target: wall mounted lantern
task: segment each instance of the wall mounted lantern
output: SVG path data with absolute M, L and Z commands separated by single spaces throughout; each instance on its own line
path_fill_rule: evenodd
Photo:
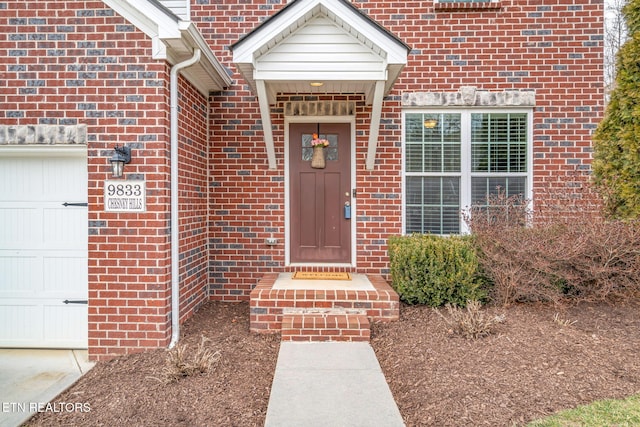
M 116 145 L 114 149 L 114 153 L 110 160 L 112 168 L 112 176 L 118 178 L 123 177 L 124 165 L 130 163 L 131 159 L 131 150 L 129 147 L 122 145 L 124 146 L 119 147 Z

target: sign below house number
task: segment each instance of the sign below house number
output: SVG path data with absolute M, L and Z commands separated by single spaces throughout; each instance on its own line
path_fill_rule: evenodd
M 104 186 L 104 209 L 108 212 L 142 212 L 146 211 L 146 182 L 142 180 L 107 180 Z

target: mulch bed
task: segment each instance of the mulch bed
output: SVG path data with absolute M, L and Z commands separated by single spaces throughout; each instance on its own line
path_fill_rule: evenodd
M 581 305 L 564 309 L 535 305 L 518 305 L 506 309 L 488 308 L 493 312 L 505 315 L 505 321 L 488 337 L 470 340 L 454 333 L 446 322 L 430 308 L 401 306 L 401 321 L 373 325 L 372 344 L 407 426 L 440 426 L 521 425 L 556 411 L 605 398 L 618 398 L 640 392 L 640 324 L 638 303 L 611 305 L 601 303 Z M 187 354 L 192 354 L 203 336 L 207 338 L 212 349 L 220 351 L 220 359 L 209 372 L 189 376 L 167 384 L 163 372 L 168 357 L 165 349 L 126 356 L 99 363 L 54 402 L 88 403 L 90 412 L 38 413 L 28 424 L 36 426 L 67 425 L 82 426 L 115 425 L 262 426 L 264 422 L 279 346 L 279 337 L 249 334 L 249 304 L 208 302 L 183 326 L 180 344 L 187 344 Z
M 500 324 L 493 335 L 475 340 L 466 339 L 452 333 L 447 323 L 432 310 L 421 307 L 402 307 L 400 323 L 375 326 L 372 343 L 406 424 L 410 426 L 501 426 L 522 425 L 555 412 L 605 398 L 618 398 L 640 392 L 640 324 L 638 303 L 616 306 L 604 304 L 584 304 L 567 310 L 535 305 L 522 305 L 503 310 L 492 309 L 497 314 L 505 314 L 505 322 Z

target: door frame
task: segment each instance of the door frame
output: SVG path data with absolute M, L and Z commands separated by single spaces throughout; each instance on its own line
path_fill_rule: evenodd
M 284 166 L 285 216 L 285 266 L 325 266 L 348 267 L 354 268 L 357 266 L 356 257 L 357 252 L 356 241 L 357 198 L 353 197 L 353 191 L 356 187 L 356 120 L 355 116 L 286 116 L 284 124 Z M 352 194 L 351 201 L 351 218 L 350 222 L 351 244 L 350 263 L 291 263 L 291 242 L 290 183 L 289 152 L 290 145 L 289 127 L 291 123 L 346 123 L 350 124 L 351 162 L 351 178 L 350 176 Z

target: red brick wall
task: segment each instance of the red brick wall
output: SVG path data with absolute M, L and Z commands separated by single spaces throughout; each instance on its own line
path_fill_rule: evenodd
M 536 106 L 534 113 L 534 193 L 539 202 L 547 190 L 567 190 L 566 182 L 576 172 L 588 171 L 591 158 L 591 134 L 603 114 L 603 1 L 567 2 L 556 0 L 502 0 L 500 9 L 435 10 L 433 2 L 411 1 L 400 4 L 388 1 L 354 1 L 355 5 L 412 47 L 406 67 L 384 103 L 375 171 L 368 171 L 364 168 L 370 108 L 359 108 L 357 118 L 357 272 L 388 274 L 386 242 L 389 235 L 401 233 L 401 116 L 401 95 L 406 92 L 457 92 L 462 85 L 490 91 L 536 90 Z M 284 261 L 284 118 L 278 105 L 271 110 L 278 170 L 268 170 L 257 100 L 237 71 L 234 86 L 212 99 L 210 124 L 212 137 L 211 170 L 213 189 L 211 201 L 212 247 L 211 296 L 218 299 L 244 299 L 264 272 L 282 270 Z M 260 1 L 249 3 L 237 1 L 201 2 L 193 0 L 191 4 L 193 18 L 223 63 L 235 71 L 228 47 L 282 7 L 286 2 Z M 264 246 L 263 239 L 271 234 L 282 243 L 274 248 Z
M 181 322 L 190 317 L 207 298 L 208 271 L 209 265 L 208 203 L 209 189 L 207 164 L 208 160 L 208 150 L 207 125 L 208 109 L 207 100 L 184 79 L 179 79 L 179 133 L 178 138 L 180 171 L 179 180 L 180 253 L 180 308 Z
M 166 346 L 170 336 L 170 309 L 169 134 L 169 67 L 166 62 L 151 59 L 151 40 L 99 1 L 66 1 L 50 2 L 0 1 L 0 90 L 0 124 L 19 125 L 63 125 L 86 124 L 88 136 L 89 272 L 89 350 L 91 358 L 104 358 L 145 348 Z M 181 167 L 181 227 L 181 317 L 183 321 L 205 300 L 208 262 L 207 239 L 206 100 L 181 78 L 180 85 Z M 126 144 L 132 148 L 132 162 L 125 167 L 125 179 L 146 179 L 147 191 L 147 211 L 143 213 L 105 213 L 103 203 L 103 182 L 111 178 L 108 160 L 116 144 Z

